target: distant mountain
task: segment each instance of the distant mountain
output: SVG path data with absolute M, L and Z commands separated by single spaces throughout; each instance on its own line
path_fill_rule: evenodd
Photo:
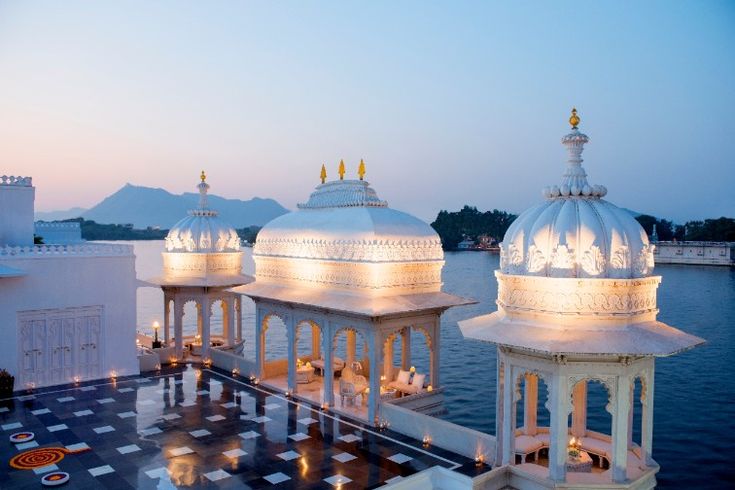
M 180 195 L 174 195 L 163 189 L 127 184 L 122 188 L 82 214 L 83 218 L 100 223 L 125 224 L 133 224 L 135 228 L 157 227 L 168 229 L 185 216 L 188 210 L 198 207 L 199 194 L 187 193 Z M 272 199 L 255 198 L 245 201 L 237 199 L 227 199 L 212 194 L 208 196 L 209 206 L 219 212 L 219 216 L 236 228 L 263 225 L 272 219 L 288 212 L 288 210 Z
M 45 212 L 41 211 L 35 212 L 35 220 L 50 221 L 55 221 L 80 217 L 87 211 L 87 208 L 75 207 L 67 210 L 57 211 L 51 211 Z

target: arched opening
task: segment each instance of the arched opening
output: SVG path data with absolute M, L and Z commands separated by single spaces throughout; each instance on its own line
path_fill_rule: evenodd
M 368 375 L 370 367 L 369 354 L 369 347 L 363 334 L 355 329 L 350 327 L 344 327 L 335 332 L 332 343 L 335 369 L 335 372 L 340 372 L 343 367 L 349 367 L 357 374 Z
M 550 413 L 547 407 L 547 402 L 549 398 L 549 392 L 545 380 L 539 374 L 531 372 L 523 372 L 515 378 L 514 395 L 515 429 L 515 463 L 518 464 L 530 462 L 548 467 L 549 428 L 550 420 Z
M 603 381 L 595 378 L 590 378 L 577 382 L 572 388 L 572 411 L 569 422 L 569 449 L 574 454 L 580 453 L 578 457 L 571 458 L 580 465 L 589 464 L 592 472 L 601 472 L 609 468 L 612 460 L 612 426 L 611 401 L 609 389 Z
M 225 322 L 227 314 L 227 302 L 223 299 L 217 299 L 212 302 L 211 309 L 212 314 L 210 322 L 210 339 L 214 346 L 218 344 L 222 345 L 226 343 L 226 339 Z
M 321 331 L 320 327 L 316 322 L 305 320 L 296 325 L 296 346 L 297 364 L 305 364 L 321 357 L 321 348 L 320 344 L 321 336 Z
M 271 313 L 265 316 L 262 323 L 263 349 L 262 353 L 264 364 L 263 378 L 266 379 L 278 376 L 285 376 L 288 372 L 288 336 L 286 324 L 280 316 Z

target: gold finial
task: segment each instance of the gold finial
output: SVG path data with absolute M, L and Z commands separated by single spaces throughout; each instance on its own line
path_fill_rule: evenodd
M 204 170 L 202 170 L 201 173 L 200 178 L 203 183 L 206 181 L 206 175 Z
M 321 168 L 320 177 L 322 185 L 323 184 L 326 182 L 327 174 L 326 169 L 324 163 Z
M 365 166 L 363 158 L 362 160 L 361 158 L 358 170 L 359 181 L 364 179 L 365 171 Z
M 340 162 L 338 171 L 340 179 L 340 180 L 344 180 L 345 168 L 345 167 L 344 163 L 343 158 Z
M 570 125 L 571 123 L 572 129 L 577 129 L 580 122 L 580 118 L 577 114 L 577 112 L 576 108 L 572 108 L 572 113 L 569 119 L 569 120 Z

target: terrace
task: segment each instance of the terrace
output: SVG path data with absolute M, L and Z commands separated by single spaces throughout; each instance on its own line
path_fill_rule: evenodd
M 0 430 L 6 436 L 19 431 L 33 431 L 36 440 L 13 446 L 5 436 L 0 446 L 1 458 L 7 463 L 15 455 L 34 448 L 59 447 L 90 450 L 68 455 L 55 464 L 31 470 L 10 469 L 0 473 L 0 488 L 37 488 L 42 475 L 56 469 L 70 473 L 73 488 L 102 487 L 116 489 L 166 487 L 166 479 L 178 487 L 225 488 L 368 488 L 380 486 L 437 465 L 471 476 L 490 470 L 488 466 L 477 467 L 472 459 L 419 442 L 388 430 L 381 431 L 306 403 L 289 399 L 262 386 L 255 386 L 216 370 L 184 366 L 165 370 L 155 375 L 51 388 L 28 395 L 0 401 Z

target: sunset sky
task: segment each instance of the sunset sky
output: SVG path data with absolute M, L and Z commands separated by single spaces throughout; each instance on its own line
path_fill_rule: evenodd
M 163 188 L 176 193 L 195 191 L 199 171 L 206 169 L 213 193 L 234 198 L 273 197 L 290 209 L 306 198 L 317 183 L 322 162 L 334 178 L 340 157 L 354 176 L 360 157 L 366 160 L 367 178 L 390 205 L 431 221 L 439 209 L 457 209 L 465 204 L 518 212 L 541 200 L 540 188 L 559 182 L 567 158 L 559 140 L 568 130 L 569 109 L 576 105 L 582 119 L 580 129 L 591 137 L 584 155 L 590 182 L 608 186 L 608 199 L 617 205 L 679 221 L 735 214 L 735 3 L 731 2 L 272 2 L 56 2 L 0 1 L 0 174 L 34 177 L 37 211 L 91 206 L 127 183 Z

